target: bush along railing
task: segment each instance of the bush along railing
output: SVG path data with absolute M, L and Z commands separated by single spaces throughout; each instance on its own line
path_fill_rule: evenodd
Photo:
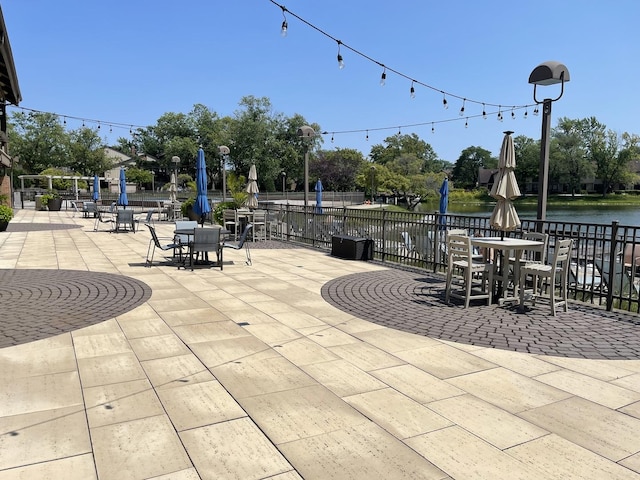
M 264 204 L 269 213 L 272 237 L 330 251 L 333 235 L 345 235 L 370 239 L 374 246 L 374 259 L 392 264 L 428 269 L 434 272 L 445 272 L 447 259 L 444 246 L 446 231 L 453 228 L 466 230 L 472 236 L 498 236 L 502 233 L 489 226 L 489 217 L 483 217 L 433 213 L 393 212 L 382 209 L 363 209 L 323 207 L 321 214 L 312 207 Z M 604 307 L 608 310 L 619 309 L 638 313 L 640 305 L 640 227 L 619 225 L 616 221 L 609 224 L 589 224 L 566 222 L 523 220 L 520 228 L 504 235 L 518 238 L 528 231 L 543 231 L 549 234 L 548 258 L 552 257 L 556 239 L 573 238 L 571 258 L 569 291 L 572 299 Z

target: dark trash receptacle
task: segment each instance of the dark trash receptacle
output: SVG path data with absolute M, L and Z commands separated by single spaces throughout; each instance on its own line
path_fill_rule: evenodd
M 357 237 L 342 235 L 336 235 L 332 237 L 332 247 L 331 254 L 334 256 L 345 259 L 360 260 L 373 260 L 373 240 L 362 237 Z

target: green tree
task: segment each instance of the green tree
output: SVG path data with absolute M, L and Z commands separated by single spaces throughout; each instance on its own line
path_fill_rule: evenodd
M 12 156 L 20 155 L 20 162 L 17 167 L 23 172 L 32 174 L 53 167 L 63 167 L 66 163 L 67 154 L 65 133 L 57 115 L 48 113 L 36 113 L 12 112 L 8 128 L 9 142 Z
M 515 173 L 520 184 L 527 182 L 537 182 L 539 175 L 540 149 L 540 143 L 532 138 L 522 135 L 514 137 L 514 146 L 516 161 L 516 166 Z
M 567 185 L 572 195 L 580 192 L 581 182 L 593 176 L 594 170 L 587 152 L 584 136 L 584 123 L 578 120 L 573 120 L 566 118 L 559 119 L 557 127 L 553 131 L 553 137 L 550 150 L 550 176 L 558 181 Z
M 321 179 L 325 190 L 340 191 L 349 191 L 355 189 L 356 185 L 356 176 L 362 165 L 367 163 L 360 151 L 353 149 L 338 149 L 331 151 L 319 151 L 310 163 L 309 167 L 310 179 L 311 183 L 314 183 L 315 179 Z
M 452 177 L 455 182 L 457 187 L 468 189 L 472 189 L 476 187 L 478 182 L 479 168 L 495 168 L 498 160 L 494 158 L 489 151 L 481 147 L 469 147 L 462 151 L 460 156 L 456 162 L 452 172 Z
M 142 169 L 135 167 L 129 167 L 126 171 L 126 178 L 128 183 L 134 183 L 138 186 L 146 186 L 151 187 L 153 177 L 150 171 Z
M 96 130 L 83 127 L 67 133 L 67 150 L 68 156 L 65 164 L 73 171 L 79 172 L 84 176 L 90 176 L 96 174 L 100 174 L 109 169 L 110 163 L 105 154 L 102 142 Z
M 372 146 L 370 153 L 371 160 L 377 165 L 379 164 L 384 165 L 404 155 L 413 156 L 421 161 L 420 172 L 439 172 L 443 170 L 444 166 L 444 162 L 438 158 L 431 145 L 422 140 L 414 133 L 409 135 L 396 134 L 392 136 L 388 137 L 384 140 L 385 145 L 379 144 Z

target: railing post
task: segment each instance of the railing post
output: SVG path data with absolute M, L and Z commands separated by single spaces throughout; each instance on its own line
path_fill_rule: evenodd
M 383 244 L 381 259 L 384 263 L 386 256 L 386 221 L 387 211 L 386 209 L 382 209 L 382 246 Z
M 609 255 L 609 270 L 607 273 L 607 286 L 606 311 L 612 311 L 613 307 L 613 300 L 614 270 L 614 265 L 616 257 L 617 243 L 618 221 L 612 221 L 611 230 L 611 243 Z

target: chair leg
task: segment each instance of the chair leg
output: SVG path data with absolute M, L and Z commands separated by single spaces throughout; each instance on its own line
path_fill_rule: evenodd
M 152 238 L 148 247 L 146 262 L 146 266 L 151 267 L 152 265 L 154 255 L 155 251 L 155 243 Z M 149 253 L 151 250 L 151 258 L 149 258 Z
M 465 272 L 465 305 L 465 309 L 469 307 L 471 293 L 472 287 L 472 278 L 473 278 L 471 269 L 467 268 Z
M 250 251 L 250 249 L 247 243 L 245 243 L 246 260 L 246 264 L 249 266 L 253 265 L 252 264 L 252 261 Z

